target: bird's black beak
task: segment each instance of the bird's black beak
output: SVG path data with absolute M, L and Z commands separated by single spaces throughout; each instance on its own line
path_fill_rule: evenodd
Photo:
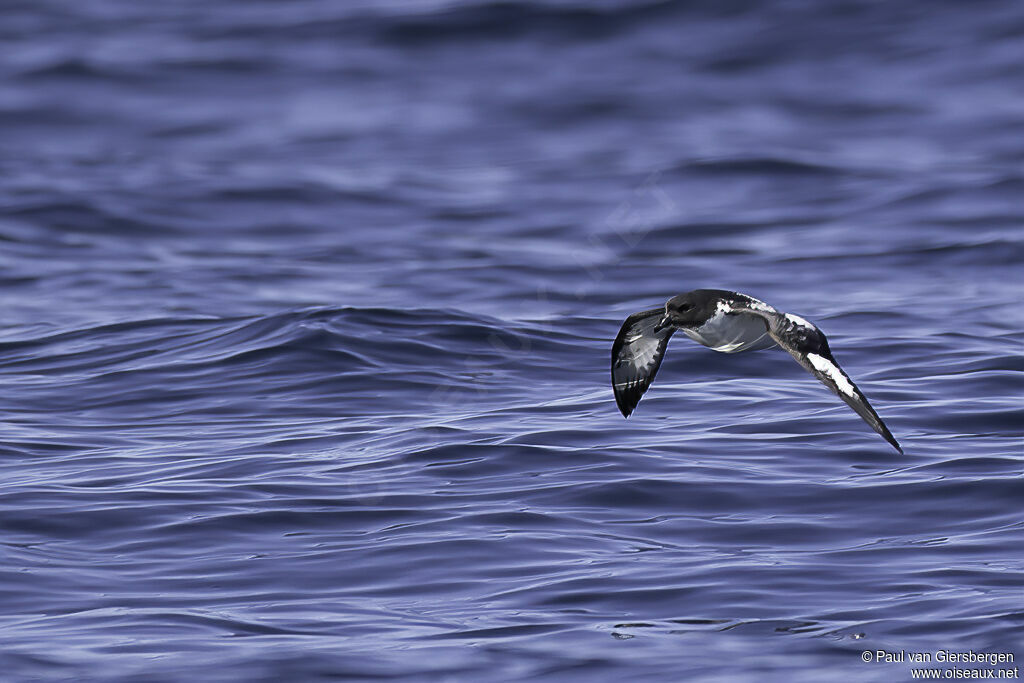
M 672 326 L 672 323 L 669 316 L 667 314 L 661 318 L 661 319 L 654 328 L 653 332 L 658 333 Z

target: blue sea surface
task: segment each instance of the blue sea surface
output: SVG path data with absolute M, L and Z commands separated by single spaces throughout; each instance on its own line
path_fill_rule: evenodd
M 877 662 L 877 651 L 1011 653 L 1013 664 L 957 664 L 961 669 L 1024 666 L 1024 4 L 1010 0 L 935 2 L 456 0 L 175 2 L 10 0 L 0 10 L 0 680 L 17 681 L 876 681 L 911 680 L 911 663 Z M 739 290 L 814 321 L 907 452 L 901 456 L 779 349 L 720 355 L 676 335 L 654 385 L 628 421 L 617 412 L 609 381 L 610 346 L 625 316 L 701 286 Z

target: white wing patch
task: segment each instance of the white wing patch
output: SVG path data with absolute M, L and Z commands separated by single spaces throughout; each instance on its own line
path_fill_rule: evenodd
M 642 335 L 638 335 L 627 339 L 622 353 L 620 353 L 619 360 L 629 362 L 637 373 L 642 373 L 655 359 L 658 353 L 659 338 L 654 336 L 646 337 Z
M 751 302 L 746 305 L 749 309 L 766 313 L 777 313 L 777 309 L 761 301 L 755 299 L 751 299 Z
M 818 329 L 814 326 L 805 319 L 799 316 L 792 314 L 785 314 L 785 318 L 794 324 L 798 326 L 807 328 Z
M 745 310 L 759 311 L 765 313 L 777 313 L 777 310 L 765 303 L 757 300 L 752 299 L 748 302 L 739 302 L 739 308 L 724 300 L 719 300 L 716 305 L 716 313 L 724 314 L 728 313 L 741 312 Z
M 849 380 L 838 366 L 822 356 L 817 354 L 809 353 L 806 357 L 809 363 L 819 372 L 831 379 L 839 390 L 844 394 L 851 397 L 856 397 L 856 392 L 855 387 Z M 786 316 L 789 317 L 798 317 L 796 316 Z

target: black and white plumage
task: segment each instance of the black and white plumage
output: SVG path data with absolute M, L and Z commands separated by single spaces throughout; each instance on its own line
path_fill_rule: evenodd
M 664 307 L 635 313 L 626 319 L 613 343 L 611 370 L 613 389 L 617 404 L 624 417 L 631 414 L 652 382 L 664 356 L 669 339 L 677 329 L 697 342 L 719 352 L 735 353 L 779 346 L 837 395 L 880 435 L 902 454 L 902 449 L 864 395 L 834 359 L 825 336 L 817 327 L 799 316 L 784 313 L 763 302 L 743 294 L 725 290 L 699 289 L 671 298 Z

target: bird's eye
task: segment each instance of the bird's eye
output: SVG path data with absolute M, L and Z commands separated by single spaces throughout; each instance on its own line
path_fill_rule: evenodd
M 679 308 L 680 312 L 685 312 L 691 309 L 691 306 L 688 304 L 682 304 Z

